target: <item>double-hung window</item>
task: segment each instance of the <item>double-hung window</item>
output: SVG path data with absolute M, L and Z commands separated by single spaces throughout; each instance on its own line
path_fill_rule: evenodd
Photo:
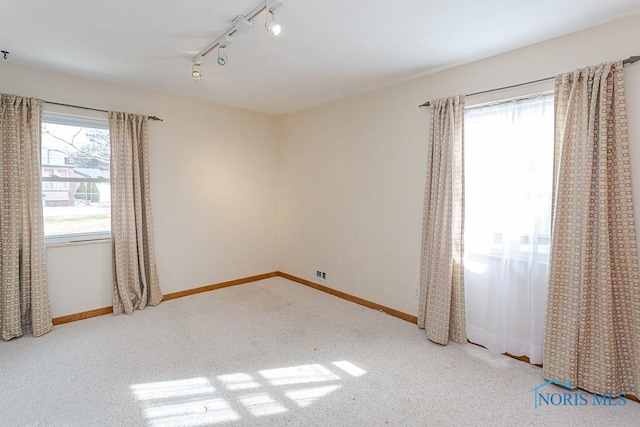
M 554 143 L 554 100 L 553 93 L 469 108 L 465 112 L 464 166 L 465 170 L 465 279 L 467 334 L 470 340 L 497 352 L 528 356 L 532 363 L 541 363 L 543 330 L 546 299 L 551 220 Z
M 54 113 L 44 113 L 42 124 L 42 197 L 44 220 L 45 242 L 50 243 L 57 243 L 110 238 L 110 142 L 107 118 L 82 118 Z

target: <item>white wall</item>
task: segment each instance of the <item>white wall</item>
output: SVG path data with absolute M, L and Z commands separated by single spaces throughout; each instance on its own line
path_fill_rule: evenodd
M 330 287 L 412 314 L 417 314 L 417 301 L 412 294 L 419 281 L 419 263 L 428 120 L 428 109 L 416 107 L 427 99 L 472 92 L 538 79 L 598 62 L 639 54 L 640 15 L 618 22 L 327 105 L 280 118 L 158 94 L 0 63 L 0 91 L 92 107 L 157 115 L 166 121 L 150 123 L 151 182 L 158 269 L 162 290 L 167 293 L 276 270 L 315 280 L 311 272 L 317 268 L 327 272 Z M 54 317 L 61 316 L 111 305 L 111 265 L 109 243 L 54 247 L 47 250 L 49 286 Z M 640 64 L 627 68 L 631 136 L 640 135 Z M 640 171 L 640 147 L 632 152 L 635 171 Z M 637 212 L 640 212 L 640 172 L 636 174 Z M 468 98 L 468 104 L 484 98 Z
M 280 180 L 280 259 L 283 271 L 313 280 L 312 271 L 317 268 L 328 272 L 327 286 L 412 314 L 417 314 L 417 300 L 413 295 L 419 281 L 423 195 L 426 172 L 428 109 L 416 107 L 426 100 L 457 94 L 470 93 L 540 79 L 588 65 L 640 55 L 640 14 L 630 18 L 478 62 L 399 84 L 377 91 L 284 117 L 282 127 L 282 158 Z M 633 151 L 637 200 L 640 200 L 640 63 L 627 68 L 631 137 L 637 136 Z M 481 98 L 468 98 L 468 104 Z
M 278 265 L 272 248 L 275 240 L 279 119 L 266 115 L 112 85 L 11 65 L 6 62 L 0 63 L 0 92 L 37 97 L 46 100 L 105 109 L 155 115 L 163 118 L 164 122 L 150 122 L 150 158 L 152 201 L 155 228 L 154 232 L 159 277 L 164 294 L 276 270 Z M 98 243 L 47 248 L 47 259 L 49 286 L 53 316 L 61 316 L 112 305 L 111 294 L 111 260 L 109 243 Z

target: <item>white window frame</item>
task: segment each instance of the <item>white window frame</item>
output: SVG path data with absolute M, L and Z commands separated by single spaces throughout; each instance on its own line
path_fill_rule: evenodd
M 544 82 L 536 84 L 536 88 L 541 89 L 533 93 L 528 88 L 518 88 L 518 90 L 513 90 L 509 92 L 509 96 L 505 96 L 499 97 L 495 94 L 484 98 L 483 102 L 475 102 L 465 106 L 465 111 L 476 108 L 480 108 L 491 105 L 513 102 L 517 102 L 529 98 L 533 98 L 541 96 L 546 96 L 553 95 L 553 90 L 549 89 L 549 83 Z M 547 235 L 542 234 L 538 236 L 540 240 L 545 239 L 546 241 L 547 251 L 550 251 L 551 239 L 550 231 Z M 486 253 L 484 254 L 474 254 L 474 256 L 481 257 L 500 257 L 500 255 Z M 520 235 L 520 239 L 532 239 L 532 236 L 525 233 Z M 500 248 L 496 253 L 502 253 L 502 248 L 503 242 L 497 244 Z M 501 233 L 496 233 L 495 238 L 499 237 L 501 241 L 503 237 Z M 522 259 L 528 259 L 527 257 Z
M 47 123 L 109 130 L 108 120 L 106 114 L 93 117 L 89 117 L 51 111 L 43 111 L 42 124 Z M 45 245 L 50 245 L 65 244 L 107 241 L 111 239 L 111 231 L 105 232 L 93 232 L 64 234 L 44 236 Z M 102 178 L 73 178 L 45 177 L 41 176 L 42 185 L 46 182 L 83 182 L 87 183 L 92 182 L 101 183 L 110 182 L 110 179 Z

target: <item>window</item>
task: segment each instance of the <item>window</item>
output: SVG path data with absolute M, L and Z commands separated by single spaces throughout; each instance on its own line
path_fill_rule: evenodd
M 529 259 L 533 251 L 540 251 L 548 256 L 551 218 L 551 201 L 553 166 L 553 94 L 528 98 L 523 98 L 492 105 L 468 108 L 465 112 L 465 247 L 466 253 L 502 256 L 517 259 Z
M 82 118 L 46 112 L 43 117 L 42 130 L 42 193 L 45 239 L 47 243 L 55 243 L 105 238 L 110 238 L 110 143 L 107 119 Z
M 542 346 L 550 241 L 551 210 L 554 145 L 554 100 L 551 94 L 513 100 L 496 104 L 470 108 L 465 111 L 464 159 L 465 179 L 464 268 L 467 333 L 469 340 L 496 352 L 528 356 L 532 363 L 540 363 L 542 359 Z

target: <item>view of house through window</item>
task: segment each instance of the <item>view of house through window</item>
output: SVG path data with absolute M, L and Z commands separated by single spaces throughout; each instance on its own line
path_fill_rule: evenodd
M 108 125 L 106 120 L 80 118 L 50 114 L 45 114 L 43 118 L 42 131 L 42 196 L 45 236 L 48 241 L 66 241 L 110 237 L 110 145 Z

